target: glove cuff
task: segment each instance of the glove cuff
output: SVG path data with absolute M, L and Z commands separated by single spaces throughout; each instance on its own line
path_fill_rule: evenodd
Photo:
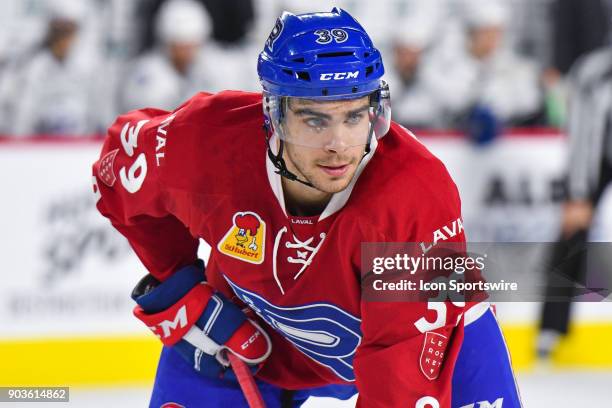
M 137 285 L 132 293 L 132 298 L 143 310 L 146 314 L 158 313 L 167 309 L 178 302 L 182 298 L 193 288 L 205 279 L 203 269 L 193 265 L 189 265 L 178 270 L 162 283 L 161 283 L 151 275 L 145 276 Z
M 204 309 L 214 292 L 211 286 L 205 283 L 201 283 L 192 288 L 186 295 L 168 308 L 160 312 L 151 314 L 147 313 L 141 306 L 136 306 L 134 310 L 134 315 L 148 326 L 161 340 L 166 346 L 171 346 L 179 342 L 192 327 L 202 314 Z
M 271 340 L 268 335 L 255 321 L 247 319 L 222 348 L 227 350 L 235 355 L 245 362 L 250 365 L 257 365 L 262 363 L 270 355 L 272 347 Z

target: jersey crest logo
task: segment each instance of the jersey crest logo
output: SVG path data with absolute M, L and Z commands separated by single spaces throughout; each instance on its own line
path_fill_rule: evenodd
M 260 264 L 264 261 L 265 249 L 265 222 L 255 212 L 239 212 L 233 215 L 232 225 L 221 241 L 219 242 L 217 247 L 220 252 L 231 257 L 247 262 L 255 264 Z
M 258 294 L 241 287 L 232 281 L 228 277 L 224 276 L 238 298 L 254 311 L 272 328 L 295 346 L 301 352 L 319 364 L 328 368 L 336 375 L 346 381 L 355 382 L 355 374 L 353 370 L 354 355 L 362 340 L 361 329 L 361 320 L 346 311 L 331 303 L 321 302 L 289 306 L 281 306 L 273 304 Z
M 426 332 L 423 347 L 420 358 L 420 368 L 425 377 L 430 380 L 434 380 L 438 377 L 448 342 L 448 337 L 438 333 L 432 332 Z
M 120 149 L 116 149 L 106 154 L 97 165 L 97 176 L 103 183 L 109 187 L 113 186 L 116 180 L 113 167 L 115 158 Z

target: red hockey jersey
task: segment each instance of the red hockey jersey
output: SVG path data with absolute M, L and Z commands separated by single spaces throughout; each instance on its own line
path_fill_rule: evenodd
M 286 213 L 280 178 L 267 157 L 260 93 L 224 92 L 213 95 L 200 93 L 173 112 L 145 108 L 122 116 L 110 127 L 100 159 L 94 164 L 94 187 L 99 211 L 125 236 L 150 273 L 162 281 L 180 267 L 195 262 L 199 237 L 213 247 L 206 271 L 207 281 L 227 296 L 254 309 L 273 339 L 273 352 L 257 376 L 261 379 L 290 390 L 336 383 L 357 383 L 360 407 L 409 407 L 450 406 L 452 373 L 463 335 L 463 308 L 448 304 L 367 302 L 361 297 L 360 254 L 361 242 L 434 242 L 441 238 L 433 236 L 444 227 L 455 232 L 443 239 L 460 242 L 465 241 L 461 226 L 460 201 L 456 187 L 444 166 L 415 137 L 394 122 L 386 136 L 372 144 L 373 151 L 360 164 L 357 175 L 346 190 L 336 194 L 321 215 L 314 217 L 296 217 Z

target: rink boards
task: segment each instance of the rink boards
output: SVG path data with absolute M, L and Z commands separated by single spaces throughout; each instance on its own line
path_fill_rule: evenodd
M 0 216 L 0 235 L 3 279 L 0 291 L 0 384 L 46 385 L 63 384 L 86 385 L 149 382 L 154 373 L 158 342 L 132 315 L 131 288 L 145 272 L 125 241 L 95 210 L 90 166 L 97 157 L 102 142 L 98 139 L 75 141 L 36 140 L 0 142 L 0 181 L 4 191 Z M 558 231 L 559 207 L 559 187 L 565 164 L 565 144 L 562 136 L 551 131 L 523 132 L 512 132 L 488 147 L 474 147 L 452 132 L 425 135 L 421 140 L 444 161 L 460 189 L 466 231 L 470 240 L 485 242 L 553 241 Z M 612 308 L 609 303 L 587 303 L 576 308 L 574 333 L 559 350 L 555 358 L 561 366 L 612 368 L 612 354 L 604 344 L 612 340 Z M 532 360 L 532 345 L 539 304 L 507 303 L 497 307 L 517 368 L 528 368 Z M 597 216 L 593 240 L 612 241 L 612 193 L 607 199 Z

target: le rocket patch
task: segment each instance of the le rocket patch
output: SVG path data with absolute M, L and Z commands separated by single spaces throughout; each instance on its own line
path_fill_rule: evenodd
M 221 241 L 219 242 L 217 247 L 220 252 L 231 257 L 247 262 L 255 264 L 260 264 L 264 261 L 265 251 L 265 222 L 256 213 L 247 211 L 234 214 L 232 221 L 232 225 Z
M 420 363 L 420 368 L 423 374 L 430 380 L 435 380 L 439 375 L 448 343 L 448 337 L 438 333 L 432 332 L 425 332 L 424 341 L 419 363 Z

